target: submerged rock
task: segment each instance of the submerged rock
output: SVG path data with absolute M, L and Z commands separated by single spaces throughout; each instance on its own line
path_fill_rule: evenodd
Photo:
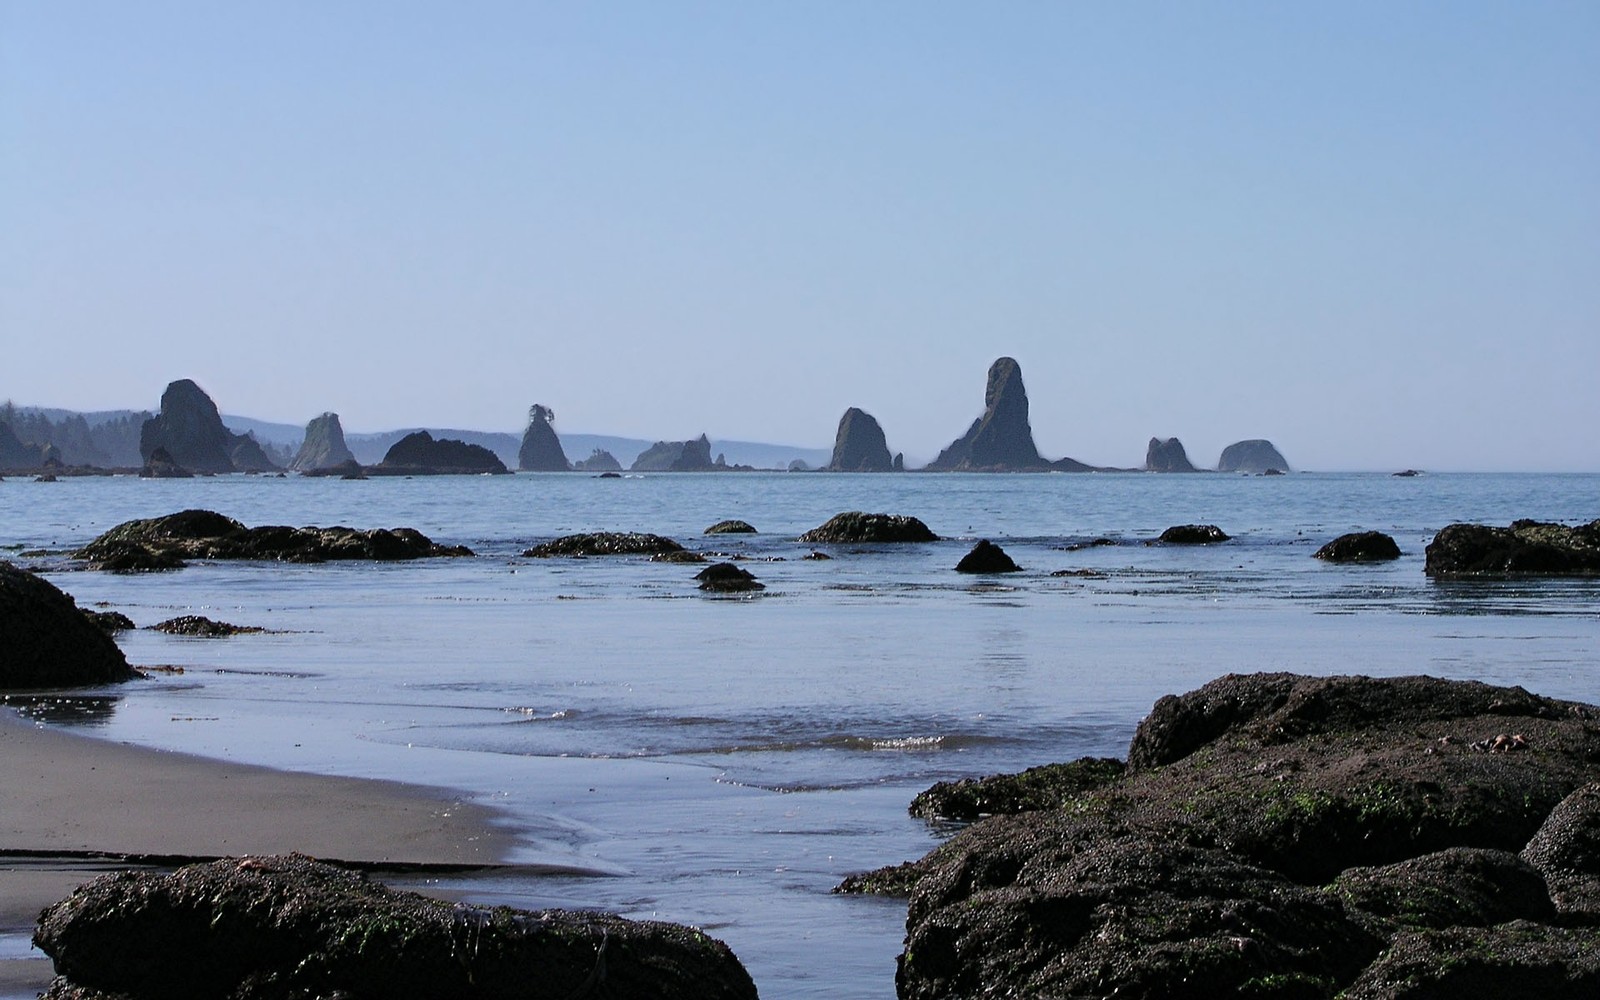
M 569 464 L 559 439 L 552 427 L 554 412 L 541 404 L 534 404 L 529 411 L 529 422 L 522 439 L 518 455 L 518 468 L 527 471 L 568 471 Z
M 1231 537 L 1214 525 L 1204 525 L 1193 524 L 1169 527 L 1159 537 L 1158 542 L 1184 545 L 1209 544 L 1228 541 Z
M 695 579 L 700 581 L 700 590 L 726 593 L 760 591 L 766 588 L 750 572 L 730 562 L 723 562 L 710 565 L 696 574 Z
M 1188 458 L 1181 442 L 1175 437 L 1167 439 L 1160 439 L 1153 437 L 1149 441 L 1144 467 L 1146 471 L 1161 472 L 1193 472 L 1197 471 Z
M 859 408 L 852 407 L 846 410 L 839 423 L 828 471 L 863 472 L 881 472 L 894 471 L 893 460 L 888 450 L 884 433 L 875 418 Z
M 1013 358 L 1003 357 L 996 360 L 988 370 L 984 413 L 975 420 L 966 433 L 941 452 L 926 468 L 937 471 L 1000 471 L 1043 470 L 1051 466 L 1039 455 L 1031 433 L 1028 398 L 1024 387 L 1019 364 Z
M 73 598 L 43 578 L 0 559 L 0 689 L 75 687 L 125 681 L 139 677 L 108 633 L 78 608 Z
M 1315 558 L 1337 563 L 1358 562 L 1391 561 L 1400 558 L 1401 553 L 1397 543 L 1391 536 L 1377 531 L 1367 531 L 1342 535 L 1324 545 L 1314 554 Z
M 389 889 L 362 876 L 299 856 L 225 859 L 181 868 L 170 874 L 128 871 L 101 876 L 43 912 L 34 936 L 35 945 L 53 959 L 59 977 L 51 995 L 65 999 L 74 988 L 102 991 L 133 1000 L 166 1000 L 173 997 L 225 997 L 282 1000 L 297 997 L 380 997 L 397 1000 L 610 997 L 620 1000 L 755 1000 L 756 988 L 728 946 L 690 927 L 584 912 L 471 907 Z
M 1523 576 L 1600 576 L 1600 519 L 1576 527 L 1530 520 L 1519 520 L 1504 528 L 1462 523 L 1452 524 L 1441 530 L 1425 549 L 1425 574 L 1441 578 Z
M 1223 472 L 1240 472 L 1257 474 L 1282 473 L 1289 471 L 1289 466 L 1283 456 L 1270 441 L 1263 439 L 1250 439 L 1228 445 L 1221 454 L 1217 468 Z
M 354 456 L 346 444 L 338 414 L 331 412 L 325 412 L 307 423 L 302 444 L 297 454 L 290 464 L 292 470 L 305 471 L 337 468 L 348 464 L 357 464 Z
M 455 439 L 434 439 L 428 431 L 422 430 L 408 434 L 393 445 L 378 465 L 366 471 L 370 474 L 389 475 L 486 474 L 509 474 L 508 468 L 489 448 Z
M 174 635 L 211 638 L 264 632 L 263 628 L 251 626 L 240 626 L 196 615 L 187 615 L 166 620 L 148 627 L 152 630 Z
M 250 528 L 221 514 L 204 510 L 188 510 L 161 517 L 128 521 L 105 532 L 73 555 L 88 561 L 92 568 L 120 571 L 182 567 L 184 559 L 263 560 L 310 563 L 338 560 L 396 561 L 430 557 L 471 556 L 471 551 L 463 546 L 442 546 L 412 528 L 359 530 L 345 527 L 307 527 L 265 526 Z
M 1223 677 L 1183 696 L 1162 698 L 1136 731 L 1125 772 L 1058 793 L 1041 808 L 980 820 L 909 867 L 898 866 L 855 883 L 909 892 L 906 945 L 896 982 L 902 998 L 993 996 L 1439 996 L 1404 983 L 1454 982 L 1461 996 L 1484 995 L 1473 980 L 1457 978 L 1450 942 L 1499 950 L 1472 966 L 1507 977 L 1524 962 L 1530 979 L 1568 997 L 1595 982 L 1600 928 L 1556 926 L 1558 909 L 1544 887 L 1595 868 L 1592 831 L 1574 850 L 1532 847 L 1553 824 L 1556 845 L 1592 830 L 1593 807 L 1573 794 L 1594 785 L 1594 761 L 1600 758 L 1600 709 L 1509 688 L 1424 677 L 1374 678 L 1263 674 Z M 1575 814 L 1563 824 L 1552 820 L 1564 808 Z
M 757 529 L 746 521 L 735 519 L 721 521 L 708 527 L 704 531 L 705 535 L 740 533 L 757 533 Z
M 570 557 L 613 555 L 653 555 L 681 551 L 683 546 L 671 538 L 654 534 L 631 532 L 596 532 L 564 536 L 532 547 L 522 553 L 524 557 L 543 558 L 563 556 Z
M 1018 572 L 1022 570 L 1001 547 L 983 539 L 978 542 L 958 563 L 955 568 L 957 572 L 973 574 L 990 574 Z

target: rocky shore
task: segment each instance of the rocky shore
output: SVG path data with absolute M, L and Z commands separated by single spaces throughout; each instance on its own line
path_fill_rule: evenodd
M 1180 697 L 1163 697 L 1137 729 L 1124 767 L 1090 761 L 928 792 L 912 808 L 917 814 L 961 817 L 991 813 L 919 861 L 862 876 L 841 889 L 908 894 L 907 936 L 896 979 L 900 998 L 923 1000 L 1000 996 L 1395 998 L 1494 996 L 1593 997 L 1600 991 L 1600 707 L 1533 696 L 1522 689 L 1429 678 L 1310 677 L 1281 673 L 1226 676 Z

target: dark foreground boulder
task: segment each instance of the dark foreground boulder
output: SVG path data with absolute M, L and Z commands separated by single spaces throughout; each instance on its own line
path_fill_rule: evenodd
M 0 689 L 47 688 L 95 685 L 124 681 L 138 677 L 108 633 L 84 614 L 71 597 L 43 578 L 0 560 Z
M 958 563 L 955 568 L 957 572 L 972 574 L 989 574 L 1018 572 L 1022 570 L 1001 547 L 983 539 L 978 542 Z
M 309 527 L 263 526 L 251 528 L 216 512 L 193 509 L 161 517 L 128 521 L 107 531 L 73 555 L 96 568 L 117 571 L 178 568 L 184 559 L 238 559 L 314 563 L 339 560 L 397 561 L 428 557 L 470 556 L 472 551 L 462 546 L 441 546 L 413 528 L 359 530 L 346 527 Z
M 1453 524 L 1441 530 L 1425 549 L 1425 572 L 1429 577 L 1444 578 L 1526 576 L 1600 576 L 1600 519 L 1577 527 L 1519 519 L 1505 528 L 1463 523 Z
M 721 562 L 710 565 L 696 574 L 695 579 L 700 581 L 700 590 L 721 593 L 735 593 L 760 591 L 765 589 L 765 585 L 760 583 L 750 572 L 730 562 Z
M 605 555 L 659 555 L 683 550 L 683 546 L 671 538 L 654 534 L 634 532 L 596 532 L 564 536 L 532 547 L 522 552 L 523 556 L 533 558 L 598 556 Z
M 67 997 L 76 986 L 138 1000 L 179 997 L 266 1000 L 335 996 L 392 1000 L 455 998 L 660 998 L 664 1000 L 755 1000 L 756 988 L 728 946 L 690 927 L 583 912 L 472 907 L 391 890 L 362 876 L 299 856 L 230 859 L 182 868 L 169 875 L 128 871 L 100 877 L 42 913 L 33 942 L 54 961 L 59 978 L 48 996 Z
M 1159 537 L 1160 543 L 1189 545 L 1198 544 L 1209 544 L 1228 541 L 1230 537 L 1215 525 L 1204 525 L 1193 524 L 1169 527 Z
M 1375 530 L 1342 535 L 1318 549 L 1314 554 L 1315 558 L 1337 563 L 1390 561 L 1400 558 L 1401 552 L 1395 540 L 1387 534 Z
M 1135 734 L 1126 772 L 1048 794 L 1035 808 L 977 822 L 919 861 L 855 881 L 909 894 L 906 947 L 897 977 L 900 997 L 1049 996 L 1187 997 L 1488 996 L 1455 970 L 1462 957 L 1490 983 L 1513 982 L 1519 968 L 1549 996 L 1591 996 L 1599 967 L 1600 921 L 1584 908 L 1595 865 L 1595 808 L 1588 798 L 1600 756 L 1600 709 L 1504 687 L 1423 677 L 1375 678 L 1265 674 L 1224 677 L 1184 696 L 1162 698 Z M 1484 953 L 1451 954 L 1457 944 Z
M 822 525 L 799 536 L 800 541 L 810 543 L 849 543 L 922 542 L 937 541 L 938 537 L 921 521 L 913 516 L 858 512 L 839 513 Z

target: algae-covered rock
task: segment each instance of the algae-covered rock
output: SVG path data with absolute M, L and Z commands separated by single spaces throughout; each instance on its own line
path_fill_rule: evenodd
M 241 626 L 196 615 L 187 615 L 165 620 L 148 628 L 168 634 L 193 637 L 212 638 L 263 632 L 263 628 L 252 626 Z
M 524 551 L 522 556 L 535 558 L 600 556 L 605 555 L 654 555 L 681 551 L 683 546 L 671 538 L 648 533 L 630 532 L 595 532 L 569 535 L 536 545 Z
M 937 783 L 914 798 L 909 808 L 910 815 L 931 819 L 974 820 L 986 815 L 1002 815 L 1034 810 L 1058 808 L 1077 795 L 1105 785 L 1122 776 L 1126 765 L 1118 759 L 1085 757 L 1071 762 L 1033 767 L 1017 774 L 1006 774 Z
M 130 1000 L 167 1000 L 177 997 L 265 1000 L 335 996 L 400 1000 L 611 997 L 621 1000 L 755 1000 L 756 988 L 728 946 L 690 927 L 587 912 L 474 907 L 389 889 L 365 877 L 300 856 L 231 859 L 181 868 L 170 874 L 126 871 L 99 877 L 42 913 L 33 942 L 56 963 L 58 998 L 75 987 L 116 993 Z
M 397 561 L 429 557 L 467 556 L 473 553 L 463 546 L 442 546 L 412 528 L 375 529 L 269 526 L 250 527 L 213 511 L 192 509 L 165 516 L 124 522 L 104 533 L 74 554 L 96 568 L 117 571 L 176 568 L 186 559 L 263 560 L 310 563 L 339 560 Z
M 937 541 L 938 537 L 921 521 L 913 516 L 862 512 L 856 511 L 837 514 L 823 524 L 800 535 L 798 540 L 809 543 L 864 543 Z
M 1576 527 L 1530 520 L 1518 520 L 1505 528 L 1463 523 L 1452 524 L 1441 530 L 1425 549 L 1425 574 L 1438 578 L 1536 576 L 1600 576 L 1600 519 Z

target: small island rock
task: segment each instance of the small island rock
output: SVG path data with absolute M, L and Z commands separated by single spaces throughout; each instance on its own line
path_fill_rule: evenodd
M 718 468 L 711 457 L 709 440 L 703 433 L 698 439 L 677 442 L 659 441 L 638 456 L 631 466 L 629 471 L 654 472 L 679 472 L 712 471 Z
M 887 447 L 885 435 L 875 418 L 859 408 L 853 407 L 846 410 L 839 423 L 834 448 L 827 471 L 864 472 L 885 472 L 894 470 L 893 460 Z
M 390 448 L 379 465 L 367 470 L 368 474 L 391 475 L 482 474 L 509 474 L 508 468 L 489 448 L 455 439 L 434 439 L 427 430 L 409 433 Z
M 596 447 L 589 457 L 574 463 L 573 468 L 579 471 L 598 472 L 620 472 L 622 468 L 621 464 L 610 452 Z
M 1177 437 L 1162 439 L 1152 437 L 1148 444 L 1144 468 L 1148 471 L 1157 472 L 1193 472 L 1197 471 L 1188 458 L 1181 442 Z
M 331 469 L 356 461 L 345 440 L 338 414 L 331 412 L 325 412 L 307 424 L 301 447 L 290 464 L 290 469 L 302 472 L 312 470 Z
M 567 471 L 570 467 L 558 437 L 553 429 L 554 412 L 541 404 L 534 404 L 529 411 L 529 422 L 523 436 L 518 455 L 518 468 L 525 471 Z
M 1289 465 L 1271 441 L 1263 439 L 1250 439 L 1229 444 L 1221 454 L 1217 467 L 1220 472 L 1239 472 L 1256 474 L 1281 473 L 1289 471 Z

